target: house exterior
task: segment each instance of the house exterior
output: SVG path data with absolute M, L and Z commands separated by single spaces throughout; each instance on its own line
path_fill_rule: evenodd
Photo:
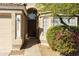
M 41 42 L 42 46 L 43 45 L 49 46 L 46 38 L 46 33 L 48 28 L 51 27 L 52 22 L 51 24 L 52 17 L 51 13 L 47 14 L 40 15 L 39 20 L 39 38 Z
M 8 55 L 9 54 L 11 50 L 17 49 L 21 49 L 19 48 L 21 47 L 23 43 L 25 38 L 25 34 L 27 33 L 27 28 L 26 30 L 27 26 L 27 22 L 26 13 L 25 6 L 24 5 L 16 4 L 11 4 L 13 3 L 9 4 L 5 3 L 4 4 L 0 4 L 0 54 L 3 55 Z
M 12 50 L 17 50 L 21 48 L 24 42 L 24 41 L 28 39 L 28 41 L 30 37 L 35 37 L 36 39 L 36 40 L 40 41 L 42 45 L 46 45 L 49 46 L 47 41 L 46 38 L 46 33 L 49 27 L 59 25 L 63 25 L 59 22 L 61 21 L 56 17 L 52 17 L 52 14 L 50 13 L 39 15 L 38 8 L 32 7 L 31 6 L 27 8 L 27 4 L 26 6 L 23 4 L 11 4 L 13 3 L 6 4 L 8 3 L 1 4 L 0 2 L 0 54 L 3 55 L 8 55 L 11 51 Z M 63 21 L 72 26 L 77 26 L 78 24 L 78 17 L 72 17 L 74 18 L 70 19 L 70 22 L 68 22 L 67 17 L 62 18 L 66 20 Z
M 60 19 L 57 17 L 53 17 L 51 13 L 46 13 L 48 14 L 44 14 L 39 17 L 39 28 L 43 29 L 42 30 L 39 36 L 40 38 L 41 44 L 44 45 L 49 46 L 46 38 L 46 33 L 48 29 L 52 26 L 56 26 L 63 25 L 62 23 L 61 25 Z M 71 26 L 78 26 L 79 23 L 78 20 L 79 17 L 78 16 L 74 16 L 68 21 L 69 18 L 66 16 L 64 17 L 62 17 L 64 22 L 67 24 Z

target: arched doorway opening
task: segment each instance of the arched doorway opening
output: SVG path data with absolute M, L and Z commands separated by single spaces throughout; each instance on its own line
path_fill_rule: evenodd
M 28 24 L 28 37 L 32 37 L 37 38 L 38 32 L 37 34 L 38 30 L 37 28 L 38 24 L 38 18 L 37 13 L 38 13 L 36 8 L 29 8 L 27 11 Z

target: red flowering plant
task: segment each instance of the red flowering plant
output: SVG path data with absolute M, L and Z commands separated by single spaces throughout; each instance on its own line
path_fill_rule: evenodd
M 72 33 L 73 37 L 73 39 L 77 42 L 75 43 L 79 44 L 79 32 L 75 32 L 77 33 Z
M 63 25 L 64 26 L 57 26 L 49 28 L 46 34 L 46 37 L 49 44 L 52 49 L 52 50 L 60 52 L 60 54 L 66 55 L 70 55 L 74 54 L 77 50 L 78 46 L 79 45 L 75 43 L 79 41 L 79 32 L 78 31 L 76 32 L 75 33 L 70 31 Z
M 70 31 L 72 32 L 72 36 L 74 40 L 75 40 L 78 45 L 79 43 L 79 26 L 75 27 L 72 27 L 72 30 L 75 29 L 74 31 Z
M 56 35 L 56 40 L 59 40 L 62 36 L 62 32 L 57 32 Z

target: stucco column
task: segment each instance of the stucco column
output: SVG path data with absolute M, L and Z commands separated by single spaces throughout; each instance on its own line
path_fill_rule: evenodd
M 19 31 L 20 33 L 17 35 L 20 35 L 16 37 L 17 34 L 16 34 L 17 31 L 15 26 L 17 26 L 15 24 L 16 20 L 15 22 L 16 18 L 14 17 L 16 17 L 15 13 L 12 13 L 12 37 L 13 49 L 20 49 L 22 45 L 21 32 L 21 26 L 19 27 Z M 22 24 L 18 24 L 20 25 Z

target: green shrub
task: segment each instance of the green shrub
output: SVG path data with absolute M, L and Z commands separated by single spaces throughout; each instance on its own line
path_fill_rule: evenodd
M 52 49 L 61 53 L 62 54 L 66 55 L 70 55 L 77 51 L 77 47 L 76 40 L 72 37 L 74 37 L 73 33 L 70 31 L 64 26 L 53 26 L 55 27 L 50 27 L 47 32 L 46 35 L 47 40 L 49 44 Z M 79 28 L 75 27 L 74 27 L 78 32 L 79 30 Z

